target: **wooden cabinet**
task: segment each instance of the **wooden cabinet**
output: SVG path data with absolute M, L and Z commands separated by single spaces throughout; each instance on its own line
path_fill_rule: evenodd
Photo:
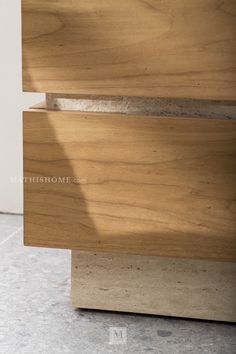
M 24 112 L 24 245 L 72 249 L 72 297 L 74 306 L 82 307 L 231 321 L 236 321 L 235 299 L 236 295 L 235 275 L 236 269 L 236 120 L 231 108 L 236 106 L 236 0 L 199 0 L 22 0 L 23 50 L 23 90 L 47 93 L 47 105 Z M 90 112 L 77 108 L 98 105 L 101 112 L 105 102 L 107 113 Z M 165 109 L 156 111 L 154 106 L 161 103 L 161 98 L 165 99 Z M 107 107 L 118 107 L 121 100 L 123 108 L 112 114 Z M 187 101 L 188 109 L 182 117 L 178 115 Z M 52 101 L 62 98 L 61 106 Z M 207 102 L 211 102 L 211 110 L 207 109 Z M 167 106 L 172 103 L 172 111 Z

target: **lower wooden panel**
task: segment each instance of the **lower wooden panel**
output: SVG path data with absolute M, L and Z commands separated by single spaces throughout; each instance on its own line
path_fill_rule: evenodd
M 24 174 L 26 178 L 24 202 L 25 212 L 25 241 L 26 245 L 124 253 L 232 261 L 236 261 L 236 164 L 236 121 L 214 119 L 167 118 L 113 114 L 46 111 L 42 109 L 24 112 Z
M 236 263 L 213 262 L 198 260 L 178 259 L 174 258 L 117 254 L 84 252 L 72 251 L 72 302 L 75 307 L 119 311 L 142 313 L 225 321 L 231 321 L 236 322 Z

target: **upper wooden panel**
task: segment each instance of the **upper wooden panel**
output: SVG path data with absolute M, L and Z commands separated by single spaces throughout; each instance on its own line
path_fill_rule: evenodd
M 72 249 L 180 257 L 236 261 L 236 219 L 235 215 L 236 187 L 236 121 L 224 120 L 177 118 L 164 118 L 113 114 L 46 111 L 42 110 L 26 112 L 24 116 L 24 169 L 25 177 L 46 177 L 36 183 L 28 178 L 25 184 L 24 212 L 25 218 L 25 244 L 34 246 L 61 247 Z M 69 182 L 60 183 L 60 177 L 69 177 Z M 55 177 L 55 184 L 53 179 L 48 180 L 48 176 Z
M 29 91 L 54 92 L 85 94 L 175 97 L 179 98 L 236 99 L 236 0 L 219 1 L 215 0 L 99 0 L 23 0 L 23 72 L 24 90 Z

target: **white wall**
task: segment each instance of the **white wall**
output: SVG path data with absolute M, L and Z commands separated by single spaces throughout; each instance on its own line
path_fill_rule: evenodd
M 23 185 L 20 183 L 11 183 L 11 177 L 22 178 L 22 110 L 45 99 L 43 94 L 22 93 L 21 72 L 21 0 L 0 0 L 0 212 L 23 213 Z

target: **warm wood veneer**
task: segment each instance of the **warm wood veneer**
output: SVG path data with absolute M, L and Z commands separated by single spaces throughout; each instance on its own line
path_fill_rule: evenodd
M 30 91 L 109 95 L 176 97 L 180 98 L 227 99 L 236 99 L 236 0 L 219 1 L 215 0 L 105 0 L 23 0 L 23 79 L 25 91 Z
M 235 163 L 236 147 L 236 121 L 215 119 L 167 118 L 113 114 L 46 111 L 42 109 L 24 112 L 24 169 L 25 177 L 40 176 L 63 177 L 72 177 L 71 183 L 25 183 L 25 244 L 35 246 L 58 247 L 85 250 L 96 250 L 113 252 L 232 261 L 236 261 L 236 167 Z

